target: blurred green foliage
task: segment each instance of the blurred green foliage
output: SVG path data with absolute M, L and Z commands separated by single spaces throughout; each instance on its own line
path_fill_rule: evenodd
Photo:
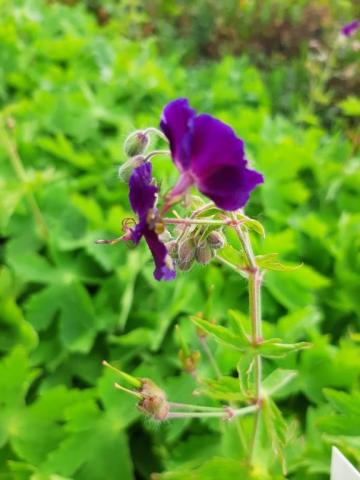
M 265 176 L 265 184 L 255 192 L 246 212 L 266 225 L 267 235 L 263 241 L 255 238 L 257 254 L 278 252 L 283 260 L 305 265 L 294 272 L 269 272 L 266 277 L 263 304 L 266 338 L 280 338 L 286 343 L 310 341 L 313 348 L 283 358 L 266 360 L 265 369 L 268 375 L 276 369 L 298 370 L 298 375 L 274 395 L 286 420 L 280 433 L 292 479 L 327 480 L 331 444 L 338 445 L 354 464 L 360 467 L 359 390 L 359 364 L 360 270 L 359 157 L 353 130 L 360 111 L 354 89 L 335 110 L 330 96 L 309 106 L 308 98 L 295 84 L 288 86 L 283 104 L 276 97 L 288 80 L 284 64 L 264 75 L 249 57 L 225 55 L 215 62 L 197 62 L 191 67 L 182 65 L 185 42 L 197 60 L 212 26 L 204 21 L 204 32 L 186 35 L 177 48 L 168 19 L 185 12 L 187 2 L 148 2 L 156 8 L 156 36 L 138 41 L 126 30 L 133 24 L 141 33 L 149 18 L 141 15 L 131 2 L 111 5 L 115 12 L 102 27 L 82 3 L 71 7 L 34 0 L 0 0 L 1 17 L 0 24 L 0 329 L 0 478 L 26 480 L 148 478 L 152 472 L 167 472 L 153 478 L 206 480 L 236 476 L 255 479 L 283 479 L 271 449 L 262 451 L 251 474 L 239 461 L 241 449 L 234 424 L 184 420 L 157 426 L 141 419 L 132 399 L 113 389 L 114 375 L 101 369 L 102 358 L 139 377 L 150 377 L 164 388 L 172 401 L 189 401 L 196 386 L 195 380 L 181 369 L 173 326 L 179 322 L 186 342 L 198 351 L 198 337 L 188 317 L 204 309 L 211 285 L 215 285 L 211 317 L 222 324 L 229 309 L 236 309 L 246 324 L 247 298 L 245 281 L 215 263 L 178 276 L 176 282 L 159 284 L 153 280 L 150 256 L 142 247 L 131 250 L 122 244 L 112 247 L 94 245 L 94 239 L 119 235 L 122 219 L 130 215 L 126 187 L 116 179 L 117 167 L 123 160 L 122 143 L 133 128 L 157 126 L 163 104 L 178 96 L 187 96 L 200 111 L 206 111 L 231 124 L 246 143 L 248 157 Z M 209 340 L 222 372 L 230 378 L 239 356 Z M 177 177 L 171 162 L 158 159 L 154 167 L 165 188 Z M 350 2 L 326 3 L 333 19 L 342 6 L 352 13 Z M 192 2 L 191 14 L 203 15 L 208 2 Z M 209 378 L 212 374 L 206 360 L 200 360 L 199 372 Z M 245 16 L 244 31 L 256 39 L 249 16 Z M 279 426 L 277 407 L 269 403 L 270 417 Z M 301 55 L 296 61 L 302 76 L 308 78 Z M 280 16 L 289 14 L 275 2 L 269 2 Z M 284 105 L 296 106 L 289 116 L 282 115 Z M 205 17 L 227 26 L 227 17 Z M 229 54 L 227 42 L 216 41 L 220 55 L 222 47 Z M 270 19 L 261 19 L 270 31 Z M 165 50 L 164 38 L 173 43 Z M 353 49 L 352 39 L 343 48 Z M 243 34 L 241 42 L 252 42 Z

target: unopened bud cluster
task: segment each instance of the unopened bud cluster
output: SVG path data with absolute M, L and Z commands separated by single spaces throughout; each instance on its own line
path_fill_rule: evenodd
M 169 255 L 174 259 L 178 268 L 183 271 L 188 271 L 193 265 L 196 262 L 202 265 L 208 264 L 214 257 L 216 253 L 215 251 L 224 247 L 225 243 L 225 237 L 220 231 L 214 230 L 208 234 L 205 238 L 198 232 L 196 235 L 190 234 L 178 242 L 174 239 L 166 244 Z
M 146 132 L 142 131 L 135 131 L 126 138 L 124 146 L 124 151 L 127 157 L 130 157 L 118 168 L 118 177 L 127 184 L 134 169 L 140 166 L 145 163 L 146 159 L 145 155 L 143 155 L 148 146 L 150 142 L 149 136 Z
M 195 371 L 200 360 L 201 356 L 201 355 L 199 351 L 194 351 L 186 353 L 183 349 L 180 349 L 178 354 L 182 367 L 186 372 L 191 373 Z

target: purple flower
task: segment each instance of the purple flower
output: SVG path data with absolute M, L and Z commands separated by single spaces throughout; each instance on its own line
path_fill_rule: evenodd
M 168 103 L 163 110 L 160 126 L 170 143 L 170 147 L 173 160 L 181 175 L 177 183 L 168 198 L 170 204 L 182 195 L 190 185 L 195 184 L 200 192 L 211 199 L 220 208 L 226 210 L 236 210 L 244 206 L 248 200 L 251 191 L 259 184 L 263 182 L 262 174 L 248 168 L 244 150 L 244 142 L 236 136 L 233 130 L 227 125 L 207 114 L 197 115 L 195 110 L 190 107 L 187 99 L 181 98 Z
M 352 21 L 342 27 L 341 32 L 344 36 L 348 37 L 355 33 L 360 26 L 360 21 L 356 20 L 354 20 Z
M 130 230 L 130 238 L 137 245 L 142 237 L 144 237 L 153 256 L 155 264 L 154 276 L 156 280 L 170 280 L 175 278 L 176 273 L 173 267 L 171 259 L 164 244 L 160 239 L 156 230 L 157 224 L 157 210 L 155 207 L 158 189 L 152 182 L 152 166 L 150 161 L 134 169 L 129 181 L 129 199 L 132 208 L 139 218 L 139 222 L 136 224 L 135 228 Z

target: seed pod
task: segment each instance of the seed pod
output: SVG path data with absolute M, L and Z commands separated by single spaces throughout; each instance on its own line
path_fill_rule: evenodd
M 138 408 L 146 414 L 152 417 L 157 420 L 165 420 L 169 412 L 169 407 L 166 396 L 164 391 L 159 388 L 158 386 L 148 379 L 142 379 L 142 386 L 140 392 L 142 398 L 138 404 Z
M 207 238 L 207 241 L 211 248 L 216 249 L 220 249 L 224 247 L 225 245 L 225 238 L 223 234 L 219 231 L 214 230 L 210 233 Z
M 126 140 L 124 146 L 124 151 L 127 156 L 132 157 L 143 153 L 146 149 L 149 144 L 149 136 L 142 131 L 136 131 L 129 135 Z
M 121 180 L 126 183 L 128 183 L 131 175 L 134 169 L 142 165 L 145 161 L 145 157 L 141 155 L 137 155 L 127 160 L 124 164 L 119 167 L 118 171 L 118 175 Z
M 165 245 L 169 254 L 171 258 L 176 259 L 174 260 L 178 259 L 178 244 L 176 240 L 174 240 L 167 242 Z
M 195 245 L 193 239 L 189 238 L 183 241 L 179 244 L 178 251 L 178 268 L 183 271 L 188 271 L 191 267 L 194 261 L 195 257 Z
M 212 259 L 214 256 L 214 252 L 206 240 L 196 247 L 196 252 L 195 254 L 197 262 L 203 265 L 205 265 L 209 263 Z

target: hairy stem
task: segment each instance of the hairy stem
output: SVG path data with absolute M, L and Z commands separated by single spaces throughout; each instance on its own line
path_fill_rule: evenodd
M 154 127 L 149 127 L 142 133 L 147 134 L 152 134 L 152 133 L 156 135 L 167 142 L 168 142 L 168 140 L 166 136 L 164 135 L 162 131 Z
M 168 156 L 171 154 L 169 150 L 155 150 L 146 155 L 145 160 L 148 161 L 153 157 L 158 156 Z
M 190 412 L 170 412 L 167 417 L 168 419 L 175 418 L 193 418 L 214 417 L 223 418 L 229 420 L 233 418 L 246 415 L 254 412 L 258 410 L 258 406 L 254 405 L 238 409 L 234 409 L 230 407 L 226 407 L 218 411 L 208 411 L 198 412 L 194 411 Z
M 196 410 L 201 411 L 218 411 L 216 412 L 222 411 L 223 413 L 223 409 L 218 407 L 213 407 L 198 405 L 189 404 L 176 402 L 171 402 L 169 401 L 168 403 L 170 407 L 188 409 L 196 411 Z
M 234 227 L 237 233 L 245 255 L 248 269 L 249 295 L 249 312 L 252 329 L 251 335 L 253 346 L 257 345 L 262 339 L 261 310 L 261 289 L 262 275 L 256 263 L 255 256 L 253 252 L 248 232 L 237 223 Z M 252 436 L 249 455 L 249 461 L 252 462 L 256 448 L 259 429 L 260 425 L 261 405 L 262 360 L 261 355 L 256 353 L 254 361 L 255 387 L 256 405 L 259 407 L 255 414 L 253 431 Z M 236 215 L 234 214 L 231 216 L 236 220 Z

